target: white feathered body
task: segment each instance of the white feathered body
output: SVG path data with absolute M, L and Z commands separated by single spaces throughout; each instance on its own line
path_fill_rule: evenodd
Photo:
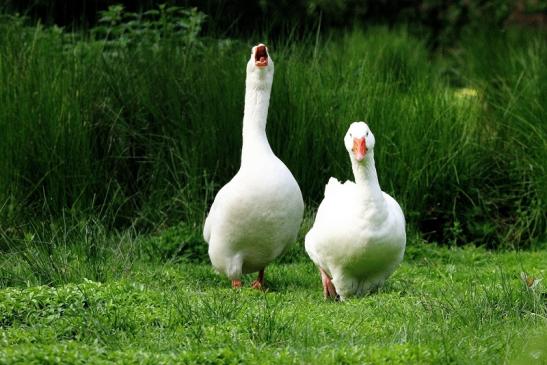
M 252 160 L 242 165 L 239 171 L 230 182 L 219 191 L 212 206 L 204 228 L 204 238 L 209 244 L 209 255 L 214 268 L 232 279 L 238 278 L 243 274 L 259 271 L 281 254 L 296 238 L 303 215 L 304 205 L 300 189 L 288 168 L 272 153 L 265 152 L 254 156 Z
M 325 188 L 325 196 L 318 210 L 314 225 L 306 236 L 305 247 L 308 254 L 313 261 L 330 275 L 338 293 L 342 298 L 365 294 L 382 285 L 386 278 L 393 272 L 403 259 L 406 243 L 405 222 L 404 215 L 398 203 L 389 195 L 385 193 L 368 195 L 366 190 L 353 182 L 348 181 L 342 184 L 332 177 Z
M 241 167 L 233 179 L 220 190 L 215 198 L 204 226 L 204 239 L 209 245 L 209 257 L 215 269 L 232 280 L 237 279 L 243 274 L 259 271 L 280 255 L 296 238 L 303 215 L 304 205 L 300 189 L 292 174 L 282 161 L 277 158 L 271 149 L 266 136 L 266 124 L 273 77 L 273 62 L 267 53 L 262 50 L 260 63 L 265 63 L 267 67 L 257 67 L 256 47 L 266 48 L 260 44 L 253 49 L 247 68 L 244 117 L 243 122 L 243 141 Z M 265 55 L 268 61 L 263 60 Z

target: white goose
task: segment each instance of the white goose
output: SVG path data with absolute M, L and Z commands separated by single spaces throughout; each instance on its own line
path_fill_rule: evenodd
M 221 189 L 216 196 L 204 225 L 203 237 L 209 245 L 209 257 L 215 269 L 232 280 L 232 287 L 241 288 L 241 275 L 259 271 L 258 278 L 251 284 L 255 288 L 262 288 L 264 284 L 264 268 L 284 251 L 287 246 L 295 241 L 303 215 L 304 205 L 301 192 L 297 183 L 290 171 L 273 153 L 268 142 L 265 130 L 274 71 L 274 65 L 267 49 L 262 43 L 252 48 L 251 57 L 247 65 L 245 104 L 243 123 L 243 143 L 240 169 L 230 182 Z
M 331 178 L 326 186 L 324 199 L 319 207 L 314 224 L 305 239 L 305 248 L 312 261 L 319 267 L 322 279 L 325 298 L 335 298 L 339 295 L 342 300 L 349 296 L 365 294 L 380 286 L 402 261 L 406 244 L 405 219 L 399 204 L 389 195 L 383 192 L 379 185 L 374 159 L 374 149 L 375 139 L 367 124 L 363 122 L 354 122 L 350 127 L 344 139 L 345 146 L 349 153 L 356 183 L 348 181 L 342 184 L 336 178 Z

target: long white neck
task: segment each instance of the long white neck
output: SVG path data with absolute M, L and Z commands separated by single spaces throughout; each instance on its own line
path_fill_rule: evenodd
M 352 168 L 355 178 L 355 182 L 358 187 L 360 192 L 362 192 L 366 200 L 374 200 L 383 199 L 383 195 L 380 187 L 376 170 L 373 151 L 367 153 L 364 161 L 358 162 L 353 158 L 351 158 L 352 164 Z
M 269 153 L 273 153 L 269 145 L 266 134 L 266 127 L 268 110 L 271 91 L 271 83 L 265 82 L 253 82 L 247 81 L 246 86 L 243 125 L 243 136 L 242 159 L 242 164 L 251 159 L 258 154 Z

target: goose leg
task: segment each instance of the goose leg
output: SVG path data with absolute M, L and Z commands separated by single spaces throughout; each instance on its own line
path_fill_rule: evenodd
M 324 298 L 327 299 L 332 298 L 330 299 L 338 300 L 339 297 L 329 275 L 321 268 L 320 267 L 320 271 L 323 285 L 323 290 Z
M 235 280 L 232 280 L 232 288 L 236 289 L 240 289 L 242 286 L 241 280 L 237 279 L 233 279 Z
M 263 269 L 259 271 L 259 273 L 257 279 L 251 284 L 252 288 L 260 290 L 261 289 L 264 287 L 264 269 Z

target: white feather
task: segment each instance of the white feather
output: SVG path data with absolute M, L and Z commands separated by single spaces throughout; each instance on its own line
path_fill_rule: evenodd
M 342 184 L 334 178 L 330 179 L 325 189 L 325 197 L 318 209 L 314 224 L 305 239 L 305 248 L 312 261 L 330 275 L 337 292 L 342 298 L 365 294 L 383 284 L 402 260 L 406 244 L 405 221 L 404 215 L 398 203 L 389 195 L 381 191 L 377 179 L 373 156 L 374 138 L 367 125 L 361 122 L 352 124 L 347 134 L 352 138 L 350 133 L 364 135 L 368 131 L 366 144 L 370 146 L 364 161 L 359 162 L 354 159 L 351 150 L 352 163 L 357 183 L 349 181 Z M 351 146 L 346 143 L 348 150 Z
M 268 55 L 268 66 L 259 70 L 254 63 L 254 49 L 247 67 L 247 72 L 243 137 L 242 161 L 240 169 L 230 182 L 219 191 L 212 205 L 204 226 L 203 237 L 209 244 L 209 256 L 214 267 L 231 279 L 238 279 L 242 274 L 259 271 L 281 254 L 287 246 L 295 241 L 302 218 L 304 206 L 301 192 L 297 183 L 290 171 L 273 153 L 268 143 L 265 130 L 273 73 L 273 63 Z

